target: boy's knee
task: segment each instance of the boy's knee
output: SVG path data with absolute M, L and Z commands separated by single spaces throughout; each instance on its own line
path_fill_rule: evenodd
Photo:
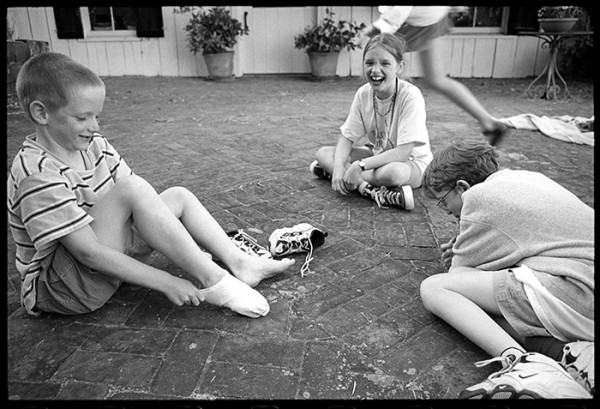
M 179 203 L 184 203 L 191 199 L 196 199 L 195 195 L 185 187 L 178 186 L 174 186 L 167 189 L 160 195 L 163 199 L 169 200 L 173 200 Z
M 420 287 L 420 293 L 421 299 L 425 308 L 429 311 L 433 309 L 439 293 L 441 289 L 440 280 L 441 274 L 437 274 L 427 278 L 421 282 Z

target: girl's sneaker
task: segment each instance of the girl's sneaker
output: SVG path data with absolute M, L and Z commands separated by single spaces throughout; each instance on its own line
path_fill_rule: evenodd
M 563 349 L 563 356 L 560 363 L 567 372 L 581 385 L 594 396 L 595 390 L 595 363 L 594 342 L 582 341 L 568 343 Z
M 241 229 L 228 232 L 227 234 L 231 239 L 236 246 L 246 253 L 250 255 L 271 259 L 272 257 L 271 253 L 264 247 L 258 244 L 257 240 L 248 234 Z
M 386 208 L 389 206 L 394 206 L 409 211 L 414 209 L 414 199 L 411 186 L 403 186 L 398 190 L 388 188 L 384 186 L 379 187 L 373 186 L 364 181 L 359 187 L 359 192 L 364 196 L 373 199 L 380 208 Z
M 276 229 L 269 237 L 270 247 L 270 253 L 274 256 L 282 256 L 297 253 L 306 252 L 308 253 L 301 269 L 302 278 L 309 271 L 309 264 L 313 259 L 312 257 L 313 249 L 323 244 L 328 233 L 320 230 L 307 223 L 302 223 L 289 228 Z
M 555 360 L 538 353 L 526 353 L 514 361 L 500 357 L 475 363 L 476 366 L 481 367 L 493 362 L 500 362 L 504 365 L 501 370 L 490 375 L 485 381 L 465 389 L 460 393 L 459 398 L 468 399 L 592 399 L 591 394 L 568 374 Z
M 329 173 L 319 165 L 318 161 L 314 160 L 311 164 L 309 170 L 310 168 L 311 173 L 312 173 L 320 178 L 329 179 L 331 179 L 331 174 Z

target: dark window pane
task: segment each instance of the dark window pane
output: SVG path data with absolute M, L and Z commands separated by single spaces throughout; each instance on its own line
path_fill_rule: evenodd
M 90 7 L 89 12 L 90 17 L 91 29 L 95 31 L 104 31 L 113 29 L 110 8 L 108 7 Z
M 137 21 L 136 12 L 135 8 L 127 7 L 114 7 L 113 12 L 115 23 L 115 30 L 135 30 L 137 25 Z

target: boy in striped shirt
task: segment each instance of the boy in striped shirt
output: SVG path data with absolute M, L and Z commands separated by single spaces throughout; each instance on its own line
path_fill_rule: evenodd
M 276 260 L 249 256 L 237 247 L 193 194 L 183 187 L 173 187 L 159 194 L 144 179 L 135 175 L 111 144 L 99 134 L 98 116 L 104 107 L 105 85 L 95 73 L 64 55 L 57 53 L 44 53 L 33 57 L 24 64 L 17 78 L 17 93 L 22 107 L 35 126 L 36 132 L 26 137 L 22 148 L 15 157 L 7 183 L 7 200 L 9 224 L 16 244 L 16 266 L 22 277 L 21 301 L 27 312 L 36 316 L 43 311 L 64 314 L 79 314 L 94 311 L 106 303 L 123 281 L 160 291 L 176 305 L 198 305 L 203 301 L 228 308 L 240 314 L 255 318 L 268 314 L 269 305 L 265 298 L 253 288 L 262 280 L 284 271 L 295 262 L 290 259 Z M 144 263 L 155 248 L 190 275 L 190 280 L 178 277 Z M 212 261 L 199 245 L 223 262 L 232 274 Z

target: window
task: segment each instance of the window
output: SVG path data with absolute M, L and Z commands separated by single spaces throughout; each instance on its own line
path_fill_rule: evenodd
M 80 39 L 85 38 L 115 40 L 126 38 L 155 37 L 164 37 L 161 7 L 53 7 L 56 24 L 58 39 Z
M 89 13 L 91 31 L 106 31 L 129 30 L 136 30 L 137 18 L 135 8 L 129 7 L 88 7 Z
M 500 33 L 504 32 L 506 9 L 505 7 L 480 7 L 456 6 L 452 8 L 450 15 L 454 25 L 452 33 Z

